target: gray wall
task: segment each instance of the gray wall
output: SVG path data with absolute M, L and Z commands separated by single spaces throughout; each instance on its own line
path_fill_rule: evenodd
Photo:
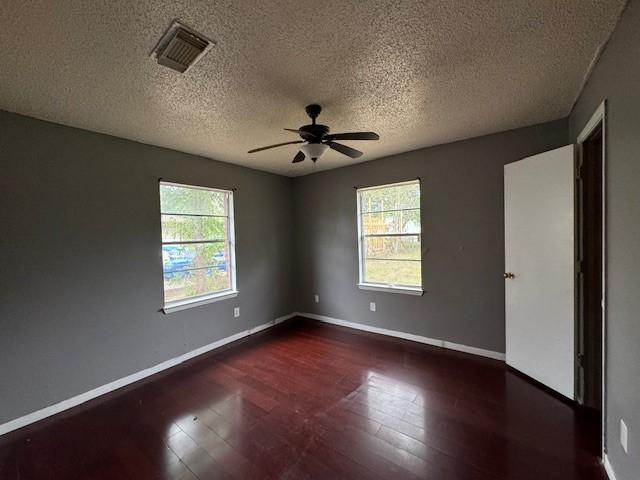
M 640 245 L 640 1 L 631 0 L 591 76 L 570 117 L 570 140 L 574 141 L 602 100 L 607 99 L 606 213 L 607 217 L 607 324 L 608 328 L 607 357 L 607 386 L 608 394 L 607 437 L 608 453 L 618 480 L 636 480 L 640 478 L 640 256 L 639 250 Z M 620 418 L 625 420 L 629 430 L 629 454 L 624 453 L 619 441 Z
M 239 331 L 271 320 L 296 309 L 504 352 L 502 165 L 573 141 L 603 97 L 608 99 L 607 206 L 608 276 L 608 451 L 619 480 L 635 480 L 639 477 L 640 385 L 640 320 L 640 254 L 640 204 L 638 190 L 640 183 L 640 92 L 640 2 L 631 1 L 569 119 L 417 151 L 293 180 L 202 158 L 0 112 L 0 360 L 0 419 L 1 423 L 153 365 Z M 159 208 L 157 180 L 161 177 L 171 181 L 235 188 L 239 298 L 167 315 L 157 312 L 162 305 Z M 424 247 L 423 280 L 427 293 L 421 297 L 358 290 L 354 187 L 422 177 Z M 630 430 L 630 454 L 623 453 L 619 443 L 619 419 L 624 418 Z M 232 307 L 239 305 L 243 316 L 233 320 Z M 368 312 L 368 301 L 377 301 L 378 312 Z M 321 303 L 313 303 L 313 293 L 321 294 Z
M 554 122 L 420 150 L 300 178 L 294 179 L 296 258 L 296 298 L 298 310 L 454 342 L 504 353 L 504 281 L 503 168 L 504 164 L 566 144 L 568 136 L 567 120 Z M 368 186 L 417 178 L 422 180 L 423 280 L 426 293 L 421 297 L 392 293 L 359 290 L 356 286 L 358 275 L 355 186 Z M 369 312 L 369 301 L 376 301 L 377 312 Z M 314 303 L 314 293 L 320 294 L 320 304 Z
M 290 283 L 292 270 L 291 179 L 112 137 L 0 112 L 0 297 L 0 424 L 12 419 L 151 366 L 247 328 L 272 320 L 293 311 Z M 237 298 L 166 315 L 159 313 L 163 300 L 158 178 L 178 182 L 237 189 L 235 196 L 238 286 L 240 293 Z M 233 306 L 241 306 L 241 318 L 233 319 Z

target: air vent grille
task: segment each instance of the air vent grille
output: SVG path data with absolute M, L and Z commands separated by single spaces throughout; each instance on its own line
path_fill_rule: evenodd
M 213 42 L 207 39 L 186 26 L 175 21 L 160 40 L 153 53 L 158 63 L 172 69 L 182 73 L 186 71 L 196 63 L 212 46 Z

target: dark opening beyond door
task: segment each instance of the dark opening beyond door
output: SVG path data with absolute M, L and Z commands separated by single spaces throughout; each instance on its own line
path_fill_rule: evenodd
M 598 417 L 598 423 L 601 428 L 602 402 L 602 377 L 603 355 L 602 349 L 603 329 L 603 259 L 602 255 L 603 243 L 603 188 L 602 184 L 603 160 L 603 139 L 602 122 L 592 132 L 583 143 L 579 176 L 578 202 L 579 206 L 579 270 L 579 293 L 578 310 L 579 314 L 578 363 L 578 389 L 580 402 Z

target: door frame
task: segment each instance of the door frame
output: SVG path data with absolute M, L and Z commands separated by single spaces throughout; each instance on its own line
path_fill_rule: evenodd
M 606 117 L 607 105 L 607 101 L 605 98 L 597 108 L 578 136 L 577 140 L 578 150 L 578 154 L 581 158 L 583 154 L 583 144 L 600 124 L 602 129 L 602 182 L 601 186 L 602 194 L 602 263 L 601 267 L 602 277 L 602 344 L 601 348 L 602 356 L 602 383 L 601 387 L 602 399 L 601 426 L 601 441 L 602 451 L 601 453 L 603 460 L 607 451 L 606 440 L 606 421 L 607 417 L 606 388 L 606 383 L 607 373 L 606 369 L 607 347 L 607 298 L 606 294 L 607 286 L 606 282 L 607 276 L 607 260 L 606 253 L 607 249 L 606 234 L 607 217 L 606 202 L 606 170 L 607 121 Z M 576 381 L 576 399 L 578 393 Z M 576 360 L 576 368 L 578 367 Z

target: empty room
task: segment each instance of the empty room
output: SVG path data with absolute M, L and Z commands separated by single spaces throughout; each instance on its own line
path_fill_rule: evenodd
M 640 0 L 332 1 L 2 0 L 0 7 L 0 480 L 409 479 L 452 480 L 640 480 Z

